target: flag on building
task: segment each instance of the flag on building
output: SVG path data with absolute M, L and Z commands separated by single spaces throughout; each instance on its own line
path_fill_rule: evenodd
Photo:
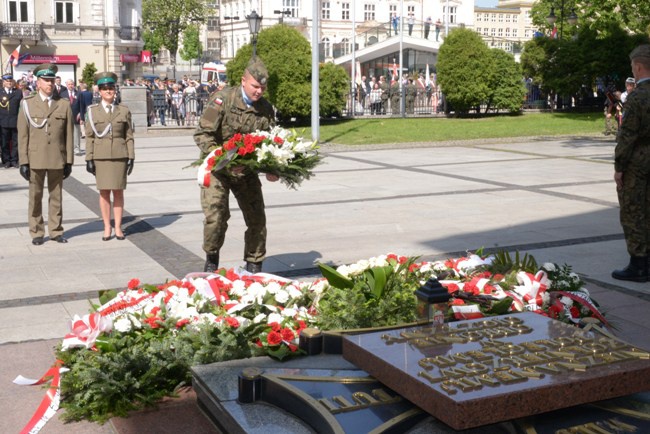
M 20 62 L 20 56 L 21 44 L 19 44 L 16 48 L 11 54 L 10 56 L 10 60 L 13 66 L 18 66 Z
M 430 72 L 429 65 L 428 62 L 426 66 L 425 77 L 425 85 L 428 89 L 429 88 L 431 87 Z

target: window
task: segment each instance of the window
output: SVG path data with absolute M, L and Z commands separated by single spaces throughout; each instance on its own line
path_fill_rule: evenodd
M 215 31 L 219 29 L 219 18 L 214 16 L 210 17 L 209 18 L 208 16 L 206 25 L 208 31 Z
M 345 55 L 351 53 L 351 44 L 347 38 L 343 38 L 341 42 L 342 54 L 343 55 Z
M 505 15 L 505 22 L 508 22 L 508 24 L 511 20 L 511 16 L 512 15 L 509 14 Z
M 410 5 L 408 6 L 407 7 L 407 15 L 410 14 L 415 14 L 415 6 L 411 5 Z
M 207 41 L 207 49 L 210 50 L 219 50 L 219 39 L 217 38 L 208 38 Z
M 483 31 L 483 35 L 488 36 L 489 30 L 488 28 L 484 28 Z
M 513 23 L 517 23 L 518 21 L 518 15 L 513 15 L 512 17 L 512 21 Z
M 483 20 L 484 22 L 488 22 L 489 20 L 489 15 L 488 13 L 484 13 Z
M 503 30 L 504 29 L 500 28 L 498 30 L 498 35 L 499 37 L 503 37 Z
M 324 56 L 327 58 L 332 56 L 331 49 L 331 44 L 329 38 L 326 37 L 322 39 L 322 44 Z
M 477 22 L 481 22 L 481 15 L 479 12 L 476 16 L 476 20 Z
M 329 20 L 330 18 L 330 2 L 328 1 L 326 2 L 321 2 L 321 19 L 325 19 Z
M 476 33 L 481 34 L 481 30 L 483 30 L 479 27 L 476 28 Z
M 525 29 L 525 37 L 526 39 L 530 38 L 530 32 L 529 34 L 530 30 L 529 29 Z
M 299 17 L 299 0 L 283 0 L 283 6 L 282 10 L 287 11 L 291 11 L 290 17 Z
M 56 1 L 55 4 L 55 23 L 71 24 L 75 22 L 75 11 L 76 7 L 74 2 L 66 1 Z
M 9 1 L 9 22 L 28 22 L 28 1 Z
M 374 21 L 375 19 L 375 5 L 373 4 L 364 4 L 364 21 Z
M 496 14 L 492 13 L 494 14 L 491 14 L 491 22 L 496 22 Z
M 505 31 L 505 37 L 508 38 L 510 37 L 510 28 L 506 28 Z
M 341 20 L 350 20 L 350 3 L 348 2 L 341 4 L 342 12 Z
M 499 22 L 503 22 L 504 20 L 504 16 L 503 14 L 499 14 L 498 19 Z
M 493 28 L 491 30 L 491 36 L 496 36 L 496 30 L 497 29 Z
M 513 28 L 512 31 L 512 36 L 516 38 L 518 33 L 517 29 L 515 28 Z
M 455 6 L 451 6 L 453 7 L 449 7 L 449 23 L 452 24 L 457 22 L 456 14 L 457 12 L 457 7 Z M 446 7 L 445 5 L 443 8 L 443 16 L 447 16 L 447 12 Z

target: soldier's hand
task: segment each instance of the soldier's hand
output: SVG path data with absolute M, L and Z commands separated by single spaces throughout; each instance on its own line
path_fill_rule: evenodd
M 127 175 L 129 175 L 132 173 L 134 166 L 134 159 L 129 159 L 127 163 Z
M 242 165 L 237 165 L 239 166 L 235 166 L 232 168 L 230 170 L 233 175 L 239 175 L 243 173 L 246 167 Z
M 615 182 L 617 191 L 621 191 L 623 188 L 623 172 L 615 172 L 614 177 Z
M 280 179 L 278 175 L 267 173 L 266 175 L 266 179 L 271 182 L 275 182 L 279 180 Z
M 20 175 L 27 181 L 31 180 L 30 179 L 30 166 L 28 165 L 21 165 L 19 169 Z
M 72 165 L 70 164 L 66 164 L 64 165 L 63 174 L 63 179 L 67 179 L 70 175 L 72 171 Z
M 92 174 L 95 175 L 96 173 L 96 169 L 95 164 L 93 160 L 87 160 L 86 163 L 86 168 L 87 172 Z

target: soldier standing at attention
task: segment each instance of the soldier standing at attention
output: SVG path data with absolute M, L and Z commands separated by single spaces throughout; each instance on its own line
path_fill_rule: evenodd
M 615 150 L 615 172 L 614 176 L 620 205 L 620 218 L 630 259 L 629 265 L 623 269 L 612 271 L 612 277 L 619 280 L 645 282 L 649 280 L 648 263 L 648 255 L 650 251 L 650 45 L 640 45 L 630 53 L 632 71 L 636 82 L 636 89 L 628 95 L 621 127 L 617 136 L 617 144 Z
M 15 88 L 15 82 L 11 74 L 6 74 L 2 76 L 3 82 L 3 86 L 0 90 L 0 126 L 2 130 L 2 158 L 6 168 L 14 167 L 18 169 L 18 143 L 17 120 L 20 103 L 24 97 L 21 90 Z
M 225 168 L 217 173 L 211 173 L 209 187 L 201 189 L 201 204 L 205 216 L 203 249 L 206 253 L 205 272 L 214 272 L 219 266 L 219 252 L 224 242 L 227 226 L 227 222 L 230 217 L 229 206 L 229 192 L 232 191 L 242 212 L 246 224 L 244 256 L 247 271 L 254 273 L 260 272 L 266 253 L 266 224 L 265 209 L 260 180 L 258 174 L 242 167 L 229 170 Z M 227 87 L 211 95 L 194 136 L 195 141 L 201 152 L 201 157 L 205 158 L 211 149 L 226 142 L 236 133 L 248 134 L 258 130 L 268 130 L 275 125 L 273 106 L 262 96 L 267 86 L 268 72 L 260 58 L 252 58 L 245 70 L 239 87 Z M 278 176 L 267 174 L 266 178 L 270 181 L 278 181 Z
M 115 104 L 117 75 L 111 72 L 103 72 L 95 75 L 94 80 L 98 86 L 101 97 L 100 103 L 89 106 L 86 112 L 85 128 L 86 140 L 86 170 L 96 177 L 97 188 L 100 194 L 99 203 L 104 226 L 103 241 L 108 241 L 112 239 L 112 229 L 110 221 L 112 208 L 115 228 L 115 239 L 124 241 L 125 235 L 121 227 L 124 207 L 124 191 L 127 185 L 127 177 L 133 171 L 135 154 L 131 112 L 127 107 Z M 111 205 L 111 192 L 114 200 Z
M 28 214 L 30 234 L 34 245 L 42 245 L 44 241 L 44 222 L 42 214 L 42 198 L 46 176 L 49 196 L 48 225 L 50 239 L 59 243 L 68 243 L 63 236 L 62 217 L 62 182 L 71 174 L 73 162 L 73 121 L 71 108 L 68 100 L 59 98 L 58 94 L 54 94 L 54 81 L 58 68 L 52 64 L 41 64 L 33 70 L 37 80 L 38 92 L 23 99 L 17 123 L 18 133 L 20 173 L 29 183 L 29 197 Z

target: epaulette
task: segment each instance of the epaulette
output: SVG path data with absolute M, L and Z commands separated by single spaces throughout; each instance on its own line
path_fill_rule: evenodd
M 94 104 L 92 104 L 87 107 L 87 109 L 100 105 L 97 103 Z

